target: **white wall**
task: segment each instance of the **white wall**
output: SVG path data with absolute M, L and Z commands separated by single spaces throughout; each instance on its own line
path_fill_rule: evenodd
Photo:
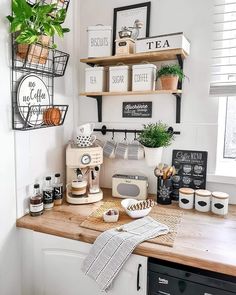
M 205 150 L 209 152 L 208 173 L 212 174 L 215 170 L 216 155 L 218 102 L 216 98 L 210 98 L 208 95 L 209 89 L 211 36 L 212 24 L 212 14 L 213 0 L 201 0 L 197 1 L 193 0 L 180 0 L 176 1 L 166 0 L 152 0 L 151 17 L 150 36 L 175 32 L 184 32 L 191 42 L 191 54 L 186 60 L 184 66 L 184 72 L 189 77 L 189 81 L 185 80 L 183 87 L 181 124 L 175 124 L 175 97 L 166 95 L 131 97 L 103 97 L 103 123 L 112 128 L 120 127 L 127 128 L 141 128 L 143 123 L 154 122 L 161 120 L 172 126 L 177 130 L 181 131 L 181 135 L 176 137 L 174 144 L 164 151 L 163 161 L 171 163 L 172 148 L 186 149 Z M 113 15 L 113 8 L 137 3 L 137 0 L 118 0 L 114 1 L 106 0 L 85 0 L 81 2 L 81 12 L 78 14 L 81 21 L 81 29 L 80 31 L 81 39 L 78 45 L 81 51 L 81 57 L 87 57 L 87 38 L 86 27 L 90 25 L 102 24 L 107 25 L 112 25 Z M 144 174 L 149 177 L 150 185 L 150 192 L 156 192 L 156 180 L 151 169 L 147 167 L 144 161 L 138 161 L 105 160 L 103 170 L 102 185 L 106 187 L 111 187 L 111 175 L 115 173 L 129 173 Z M 145 101 L 153 101 L 153 117 L 151 120 L 129 119 L 122 118 L 121 112 L 123 101 L 135 101 L 138 99 Z M 80 102 L 79 115 L 77 119 L 77 124 L 88 121 L 96 122 L 97 117 L 95 100 L 84 97 L 80 97 Z M 224 191 L 228 191 L 231 196 L 231 202 L 236 202 L 236 185 L 229 186 L 220 186 Z M 80 64 L 79 70 L 80 76 L 80 90 L 84 91 L 84 73 L 85 65 Z M 215 190 L 214 183 L 208 183 L 209 188 Z M 118 141 L 123 139 L 123 135 L 115 136 Z
M 20 279 L 20 267 L 19 260 L 20 258 L 18 246 L 17 232 L 15 228 L 16 212 L 15 178 L 14 140 L 14 133 L 11 129 L 11 105 L 10 82 L 10 77 L 9 60 L 10 52 L 9 35 L 7 31 L 8 26 L 4 16 L 10 13 L 10 0 L 2 0 L 0 6 L 0 71 L 0 87 L 1 91 L 0 106 L 0 140 L 1 144 L 0 149 L 0 194 L 1 198 L 0 213 L 0 295 L 20 295 L 21 284 Z
M 70 58 L 66 72 L 64 77 L 55 78 L 55 83 L 54 104 L 68 104 L 69 108 L 64 125 L 59 127 L 46 128 L 24 132 L 17 131 L 15 134 L 16 154 L 16 180 L 17 202 L 17 216 L 19 217 L 25 214 L 28 209 L 28 198 L 32 191 L 33 184 L 36 182 L 43 183 L 43 179 L 48 175 L 54 176 L 55 172 L 60 172 L 65 180 L 65 147 L 67 143 L 71 138 L 73 133 L 74 111 L 74 88 L 77 83 L 75 79 L 75 50 L 73 45 L 74 43 L 74 23 L 75 21 L 73 12 L 75 9 L 76 3 L 71 1 L 68 11 L 67 19 L 64 25 L 70 28 L 70 32 L 66 34 L 63 40 L 57 39 L 56 42 L 58 46 L 58 49 L 66 52 L 70 54 Z

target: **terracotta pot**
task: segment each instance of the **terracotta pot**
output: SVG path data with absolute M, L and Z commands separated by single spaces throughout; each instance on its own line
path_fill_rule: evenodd
M 27 61 L 31 63 L 36 63 L 45 64 L 47 61 L 49 50 L 48 48 L 50 43 L 50 38 L 49 36 L 41 35 L 38 42 L 39 43 L 41 44 L 30 44 L 32 45 L 24 44 L 18 44 L 17 49 L 17 55 L 22 59 L 26 59 L 27 57 Z
M 178 80 L 179 80 L 178 76 L 164 76 L 160 77 L 160 78 L 162 90 L 176 90 L 178 86 Z

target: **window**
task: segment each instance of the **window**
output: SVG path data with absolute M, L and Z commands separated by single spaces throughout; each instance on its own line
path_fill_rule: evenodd
M 232 159 L 236 159 L 236 96 L 234 97 L 228 97 L 226 100 L 226 104 L 225 123 L 224 150 L 223 157 L 225 158 Z
M 219 125 L 217 155 L 217 170 L 221 172 L 226 169 L 232 175 L 232 169 L 236 164 L 236 83 L 236 0 L 214 0 L 214 18 L 213 37 L 212 60 L 212 70 L 210 90 L 211 95 L 219 97 Z

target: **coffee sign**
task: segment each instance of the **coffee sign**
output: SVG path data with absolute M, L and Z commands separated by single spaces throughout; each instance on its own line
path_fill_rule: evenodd
M 179 188 L 185 187 L 189 188 L 198 189 L 205 189 L 206 185 L 207 163 L 208 154 L 206 151 L 182 150 L 173 150 L 172 157 L 172 165 L 174 165 L 176 169 L 176 174 L 172 177 L 174 193 L 177 196 Z
M 123 117 L 126 118 L 151 118 L 152 116 L 152 102 L 123 102 Z
M 44 81 L 37 76 L 33 74 L 32 75 L 28 75 L 23 78 L 20 83 L 18 87 L 17 94 L 17 103 L 20 114 L 23 120 L 27 122 L 29 125 L 34 126 L 41 125 L 43 122 L 43 115 L 42 111 L 40 107 L 42 105 L 50 105 L 50 97 L 49 92 L 46 85 L 45 85 Z M 30 109 L 31 106 L 32 112 L 28 113 Z

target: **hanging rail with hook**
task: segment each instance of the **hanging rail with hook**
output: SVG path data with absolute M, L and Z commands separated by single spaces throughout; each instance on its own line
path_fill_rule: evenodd
M 128 132 L 129 133 L 134 133 L 135 135 L 143 132 L 143 130 L 133 129 L 111 129 L 106 127 L 108 126 L 104 125 L 103 124 L 102 128 L 95 128 L 94 131 L 96 132 L 100 132 L 104 135 L 106 135 L 108 133 L 112 133 L 113 139 L 115 133 L 125 133 L 125 138 Z M 174 131 L 173 127 L 169 127 L 168 131 L 176 135 L 180 135 L 180 131 Z

